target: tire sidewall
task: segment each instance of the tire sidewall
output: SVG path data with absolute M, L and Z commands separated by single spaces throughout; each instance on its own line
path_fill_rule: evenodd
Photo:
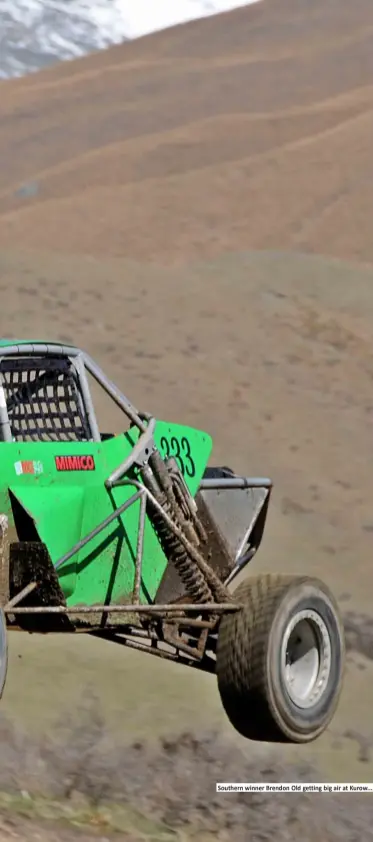
M 5 615 L 3 609 L 0 609 L 0 698 L 2 697 L 6 681 L 7 676 L 8 662 L 8 646 L 7 629 Z
M 274 717 L 281 729 L 290 739 L 300 741 L 310 739 L 310 731 L 316 737 L 323 731 L 335 712 L 338 702 L 343 679 L 344 665 L 344 640 L 343 627 L 335 601 L 326 588 L 315 583 L 296 585 L 285 593 L 278 607 L 272 623 L 268 644 L 266 669 L 268 696 Z M 326 626 L 329 635 L 331 650 L 331 659 L 330 670 L 326 686 L 321 696 L 314 705 L 305 709 L 297 706 L 290 697 L 287 691 L 281 660 L 282 644 L 287 627 L 293 616 L 305 610 L 312 610 L 319 614 Z

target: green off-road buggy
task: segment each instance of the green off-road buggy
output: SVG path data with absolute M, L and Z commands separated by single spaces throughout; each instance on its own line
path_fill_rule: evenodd
M 208 467 L 213 441 L 204 431 L 159 420 L 138 411 L 83 351 L 55 343 L 3 341 L 0 345 L 0 691 L 4 688 L 7 669 L 7 630 L 16 629 L 31 632 L 84 632 L 166 659 L 216 674 L 222 704 L 233 726 L 248 739 L 269 741 L 308 742 L 322 733 L 333 716 L 340 695 L 344 664 L 343 627 L 334 598 L 323 583 L 307 576 L 249 575 L 232 594 L 232 584 L 261 544 L 271 490 L 271 480 L 241 477 L 228 468 Z M 117 435 L 100 432 L 92 400 L 94 382 L 123 410 L 123 432 Z

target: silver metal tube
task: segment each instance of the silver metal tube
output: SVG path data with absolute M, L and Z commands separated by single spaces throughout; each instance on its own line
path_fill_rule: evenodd
M 9 598 L 9 520 L 6 514 L 0 514 L 0 605 L 6 604 Z
M 14 607 L 37 588 L 38 584 L 37 582 L 31 582 L 26 586 L 8 602 L 5 606 L 4 610 L 9 611 Z
M 54 567 L 57 570 L 94 538 L 98 536 L 107 526 L 121 515 L 145 493 L 145 489 L 141 489 L 128 500 L 118 508 L 102 522 L 84 538 L 76 544 L 75 544 L 73 548 L 57 561 Z
M 0 441 L 7 442 L 12 442 L 12 435 L 10 422 L 8 416 L 6 400 L 4 388 L 0 381 Z
M 137 442 L 133 448 L 129 456 L 112 473 L 106 481 L 105 484 L 107 488 L 111 488 L 122 479 L 122 478 L 139 459 L 144 452 L 145 459 L 149 456 L 153 448 L 153 437 L 156 420 L 152 418 L 145 430 L 145 432 L 141 434 Z
M 91 433 L 94 441 L 99 442 L 101 441 L 101 437 L 95 414 L 94 407 L 88 382 L 86 375 L 83 356 L 80 353 L 74 360 L 74 364 L 78 373 L 82 397 L 84 404 L 84 413 L 87 416 Z
M 209 613 L 216 615 L 226 613 L 236 612 L 242 609 L 242 604 L 228 602 L 226 603 L 186 604 L 140 605 L 98 605 L 90 606 L 84 605 L 71 607 L 61 606 L 37 606 L 9 608 L 5 607 L 4 612 L 14 614 L 55 614 L 72 615 L 104 613 L 109 614 L 113 613 L 154 615 L 159 614 L 165 614 L 177 615 L 180 613 L 196 613 L 198 614 Z
M 141 498 L 140 505 L 140 512 L 138 530 L 138 535 L 136 557 L 136 563 L 134 587 L 132 600 L 134 604 L 139 604 L 140 600 L 140 595 L 142 571 L 143 550 L 146 514 L 147 502 L 146 494 L 144 493 Z
M 200 489 L 205 490 L 231 489 L 264 488 L 271 489 L 273 484 L 269 478 L 237 477 L 232 478 L 202 479 L 200 485 Z
M 18 345 L 16 344 L 10 345 L 1 349 L 1 356 L 40 356 L 69 356 L 71 357 L 76 356 L 81 353 L 78 349 L 73 346 L 65 346 L 51 343 L 49 344 L 31 344 Z
M 93 377 L 113 400 L 124 412 L 133 423 L 142 432 L 146 431 L 146 425 L 141 419 L 136 408 L 132 404 L 126 397 L 109 378 L 107 378 L 103 371 L 94 361 L 91 357 L 84 353 L 83 354 L 84 364 Z
M 210 586 L 215 596 L 223 603 L 229 593 L 216 574 L 196 548 L 187 538 L 182 530 L 164 510 L 153 494 L 136 480 L 131 479 L 121 481 L 118 485 L 126 485 L 130 484 L 138 488 L 143 489 L 154 507 L 159 513 L 169 528 L 180 541 L 190 556 L 196 564 Z

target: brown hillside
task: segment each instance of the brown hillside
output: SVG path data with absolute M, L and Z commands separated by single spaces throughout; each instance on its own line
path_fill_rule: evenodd
M 3 84 L 0 105 L 1 134 L 0 141 L 0 243 L 114 255 L 171 262 L 217 255 L 220 251 L 253 248 L 292 248 L 369 261 L 373 259 L 371 224 L 373 209 L 372 155 L 373 119 L 373 8 L 369 0 L 326 2 L 322 0 L 265 0 L 257 5 L 170 30 L 30 78 Z

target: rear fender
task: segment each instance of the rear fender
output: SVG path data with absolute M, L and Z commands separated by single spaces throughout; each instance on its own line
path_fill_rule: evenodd
M 240 477 L 223 469 L 215 469 L 214 473 L 220 472 L 220 476 L 212 476 L 208 470 L 201 482 L 197 498 L 201 508 L 206 514 L 216 532 L 219 542 L 225 549 L 225 553 L 228 563 L 222 573 L 222 578 L 229 583 L 250 560 L 260 547 L 265 527 L 272 484 L 269 479 L 261 478 Z M 223 470 L 226 475 L 222 476 Z

